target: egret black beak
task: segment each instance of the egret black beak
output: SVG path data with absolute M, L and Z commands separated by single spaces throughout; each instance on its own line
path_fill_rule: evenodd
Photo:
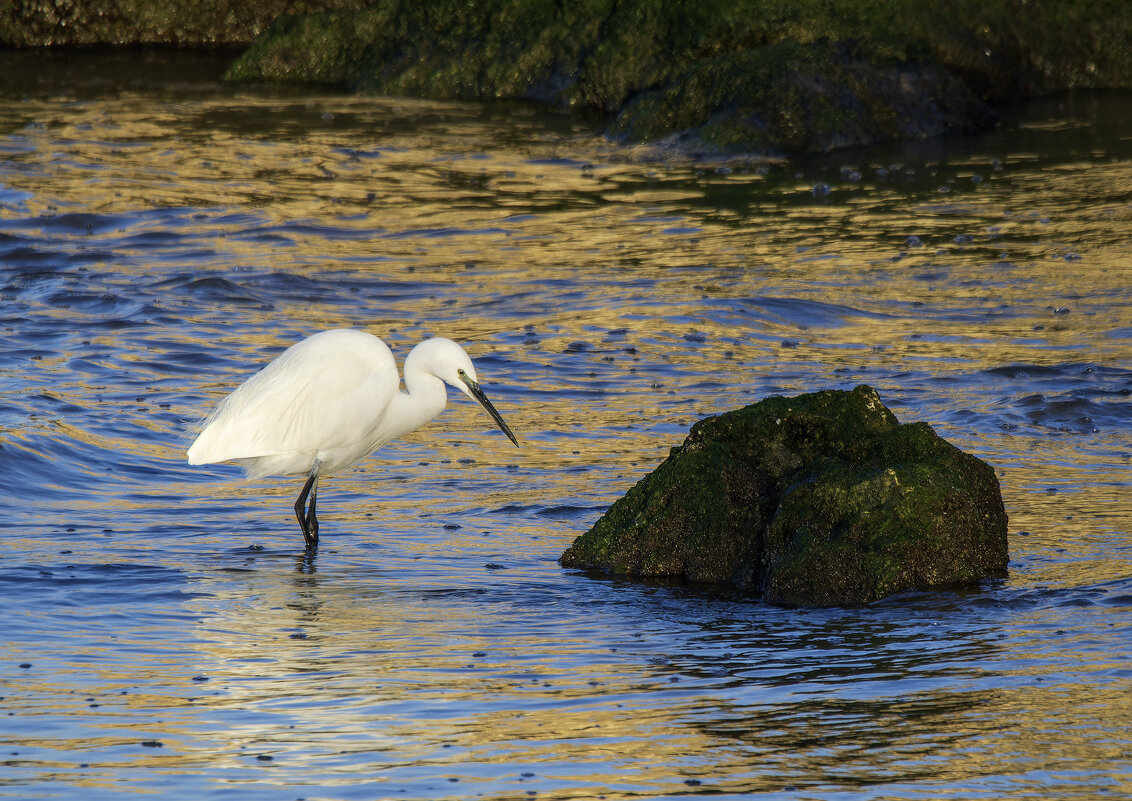
M 518 447 L 518 442 L 514 434 L 484 393 L 477 382 L 469 377 L 464 371 L 460 370 L 457 375 L 468 388 L 473 396 L 485 409 L 491 416 L 497 425 L 510 440 Z

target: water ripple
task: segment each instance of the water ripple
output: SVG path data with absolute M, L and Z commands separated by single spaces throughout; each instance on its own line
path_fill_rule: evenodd
M 0 54 L 0 63 L 40 57 L 35 75 L 67 77 L 53 89 L 38 81 L 0 107 L 0 508 L 6 533 L 0 576 L 9 615 L 5 644 L 6 780 L 27 798 L 62 792 L 97 799 L 166 791 L 173 775 L 182 794 L 275 798 L 281 785 L 307 797 L 639 797 L 856 794 L 1087 798 L 1128 785 L 1114 769 L 1128 754 L 1131 442 L 1128 138 L 1103 126 L 1126 115 L 1127 98 L 1063 99 L 1032 113 L 1067 124 L 1035 129 L 1010 122 L 986 137 L 786 162 L 705 165 L 631 153 L 593 137 L 584 123 L 527 109 L 203 85 L 162 64 L 190 54 Z M 702 418 L 761 398 L 869 382 L 902 420 L 922 420 L 995 467 L 1011 519 L 1010 577 L 961 591 L 906 594 L 860 610 L 783 610 L 703 587 L 633 582 L 560 570 L 556 556 Z M 300 481 L 242 482 L 235 466 L 188 467 L 183 452 L 203 414 L 230 389 L 303 335 L 345 325 L 382 334 L 400 360 L 420 338 L 443 334 L 467 343 L 486 388 L 523 443 L 516 451 L 475 407 L 454 396 L 441 420 L 319 487 L 324 546 L 304 553 L 291 508 Z M 85 84 L 73 63 L 128 66 L 119 90 Z

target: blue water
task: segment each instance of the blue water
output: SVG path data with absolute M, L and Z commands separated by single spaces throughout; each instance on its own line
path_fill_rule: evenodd
M 208 57 L 142 54 L 3 57 L 38 80 L 0 85 L 0 523 L 0 583 L 6 611 L 0 672 L 0 797 L 329 799 L 770 797 L 788 799 L 1132 798 L 1132 491 L 1132 148 L 1129 95 L 1077 95 L 1005 110 L 1000 130 L 987 135 L 788 162 L 707 162 L 604 142 L 586 122 L 521 106 L 478 106 L 219 85 Z M 701 588 L 630 583 L 561 570 L 556 557 L 702 417 L 762 398 L 869 382 L 902 420 L 926 420 L 952 442 L 995 465 L 1010 517 L 1010 576 L 971 590 L 905 594 L 861 610 L 785 610 Z M 292 514 L 295 480 L 243 481 L 234 466 L 188 467 L 183 454 L 198 419 L 241 380 L 303 335 L 338 326 L 362 327 L 385 338 L 400 360 L 419 339 L 439 333 L 467 344 L 485 388 L 523 443 L 517 451 L 476 406 L 456 397 L 439 421 L 322 485 L 319 552 L 307 554 Z

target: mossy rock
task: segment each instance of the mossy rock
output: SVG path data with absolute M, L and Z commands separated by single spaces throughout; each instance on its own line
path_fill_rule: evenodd
M 1132 19 L 1123 0 L 1030 0 L 1026 3 L 953 0 L 923 3 L 912 0 L 676 0 L 583 0 L 572 4 L 541 0 L 438 0 L 428 3 L 379 0 L 364 9 L 281 18 L 230 68 L 228 78 L 328 82 L 370 92 L 471 100 L 514 98 L 589 109 L 605 115 L 610 136 L 629 141 L 667 140 L 696 149 L 755 152 L 812 152 L 888 140 L 913 139 L 986 127 L 993 119 L 985 102 L 1034 96 L 1073 88 L 1132 88 Z
M 992 126 L 995 114 L 957 77 L 933 62 L 873 63 L 852 44 L 783 42 L 702 61 L 668 85 L 633 97 L 607 130 L 611 136 L 632 141 L 648 141 L 673 137 L 698 149 L 773 152 L 821 152 L 885 140 L 921 139 L 948 133 L 971 132 Z
M 974 584 L 987 577 L 1004 575 L 1007 566 L 1006 517 L 997 480 L 990 466 L 950 445 L 924 423 L 901 425 L 869 386 L 847 391 L 827 391 L 790 398 L 777 397 L 701 421 L 659 467 L 639 482 L 561 556 L 562 566 L 596 570 L 622 576 L 721 584 L 784 605 L 861 605 L 904 590 Z
M 363 10 L 280 17 L 263 36 L 231 66 L 226 77 L 230 80 L 277 80 L 331 83 L 373 93 L 446 99 L 479 100 L 518 98 L 564 105 L 572 104 L 584 48 L 593 42 L 613 0 L 560 4 L 532 0 L 489 0 L 479 3 L 449 2 L 426 3 L 379 0 Z
M 601 113 L 612 137 L 629 141 L 667 141 L 694 151 L 797 153 L 979 129 L 991 124 L 986 101 L 1015 100 L 1072 89 L 1132 89 L 1132 19 L 1126 0 L 839 0 L 581 0 L 565 4 L 556 0 L 275 0 L 198 0 L 77 2 L 70 0 L 16 0 L 0 4 L 0 47 L 127 45 L 219 46 L 255 41 L 228 71 L 228 79 L 326 83 L 374 93 L 468 100 L 525 99 Z

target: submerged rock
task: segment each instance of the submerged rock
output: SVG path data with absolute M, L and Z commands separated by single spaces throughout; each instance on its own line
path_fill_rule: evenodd
M 772 397 L 747 407 L 700 421 L 659 467 L 640 481 L 561 556 L 562 566 L 599 570 L 626 577 L 684 579 L 692 582 L 728 585 L 781 605 L 862 605 L 903 590 L 974 584 L 983 578 L 1004 575 L 1007 567 L 1007 519 L 996 477 L 989 465 L 944 441 L 926 423 L 900 424 L 869 386 L 848 391 L 826 391 L 790 398 Z

